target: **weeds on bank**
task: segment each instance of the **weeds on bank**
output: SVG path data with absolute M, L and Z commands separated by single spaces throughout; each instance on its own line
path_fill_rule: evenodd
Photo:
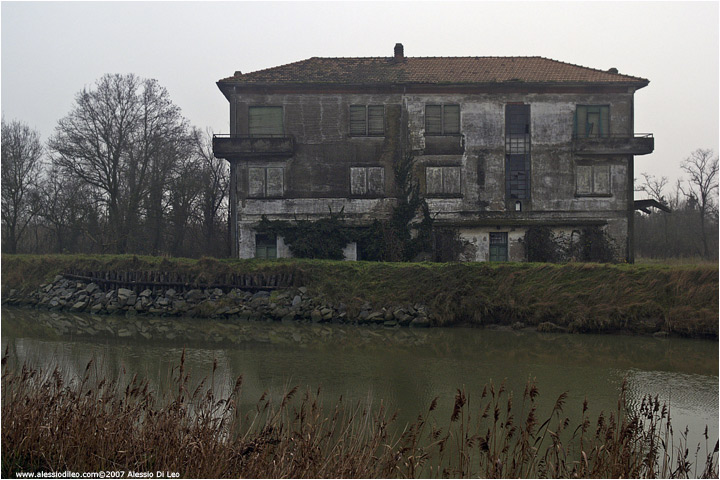
M 7 352 L 2 360 L 2 478 L 30 471 L 84 471 L 117 470 L 140 472 L 162 470 L 179 472 L 183 477 L 223 478 L 227 477 L 360 478 L 474 477 L 536 478 L 597 477 L 673 478 L 718 477 L 718 442 L 711 451 L 706 428 L 704 452 L 688 450 L 686 430 L 675 445 L 669 409 L 655 398 L 644 398 L 637 412 L 627 410 L 624 384 L 615 411 L 590 420 L 586 400 L 577 426 L 562 414 L 566 395 L 560 395 L 549 414 L 540 415 L 535 404 L 540 390 L 529 381 L 517 407 L 513 395 L 502 386 L 487 385 L 476 404 L 459 389 L 451 412 L 437 412 L 437 399 L 398 435 L 394 417 L 381 405 L 372 409 L 370 404 L 346 405 L 341 399 L 333 406 L 323 405 L 320 393 L 291 388 L 279 400 L 263 395 L 251 412 L 240 412 L 237 407 L 243 380 L 239 377 L 227 398 L 215 397 L 215 372 L 192 389 L 183 356 L 173 372 L 174 388 L 161 396 L 152 391 L 147 381 L 134 376 L 128 380 L 98 378 L 91 360 L 82 376 L 66 382 L 58 367 L 48 373 L 28 366 L 9 366 Z

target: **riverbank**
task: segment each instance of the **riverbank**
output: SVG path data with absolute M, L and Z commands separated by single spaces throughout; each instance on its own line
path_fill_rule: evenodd
M 204 258 L 200 260 L 111 255 L 99 256 L 69 255 L 2 255 L 2 300 L 4 304 L 23 305 L 50 309 L 145 316 L 185 316 L 239 318 L 268 318 L 311 322 L 370 323 L 391 327 L 404 326 L 500 325 L 551 331 L 676 335 L 713 338 L 718 337 L 718 267 L 714 265 L 645 265 L 464 263 L 460 264 L 347 262 L 290 259 L 271 261 Z M 69 271 L 119 271 L 171 271 L 194 278 L 194 283 L 186 288 L 113 288 L 63 277 Z M 292 284 L 275 290 L 228 288 L 204 288 L 220 276 L 233 274 L 292 277 Z

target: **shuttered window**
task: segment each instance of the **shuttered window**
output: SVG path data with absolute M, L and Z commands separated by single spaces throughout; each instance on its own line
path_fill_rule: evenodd
M 385 191 L 384 174 L 384 167 L 350 167 L 350 178 L 351 194 L 361 196 L 367 195 L 372 196 L 379 196 L 383 195 Z
M 611 195 L 610 165 L 576 165 L 576 195 L 581 196 L 607 196 Z
M 368 106 L 362 105 L 350 105 L 350 134 L 354 136 L 384 136 L 384 105 L 372 105 Z
M 460 109 L 459 105 L 426 105 L 425 114 L 425 135 L 452 135 L 460 133 Z
M 381 104 L 380 106 L 368 106 L 368 135 L 384 135 L 384 108 Z
M 280 167 L 248 167 L 248 196 L 252 198 L 262 198 L 269 197 L 271 198 L 282 197 L 284 193 L 284 168 Z
M 425 171 L 426 173 L 426 194 L 432 196 L 456 196 L 461 194 L 461 166 L 432 167 L 428 166 Z
M 283 107 L 267 106 L 251 106 L 249 109 L 248 126 L 249 124 L 249 134 L 253 136 L 283 135 L 284 131 L 283 124 Z

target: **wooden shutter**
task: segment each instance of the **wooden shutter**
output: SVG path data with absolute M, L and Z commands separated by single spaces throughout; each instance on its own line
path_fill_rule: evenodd
M 268 167 L 266 173 L 266 195 L 269 197 L 282 197 L 284 192 L 284 169 L 281 167 Z
M 610 169 L 609 165 L 594 165 L 593 168 L 593 193 L 598 194 L 609 194 L 611 190 L 610 189 Z
M 443 193 L 442 178 L 442 167 L 426 167 L 426 193 L 430 195 L 437 195 Z
M 350 135 L 367 135 L 366 124 L 366 107 L 363 105 L 350 105 Z
M 448 194 L 461 194 L 461 178 L 460 167 L 443 167 L 443 193 Z
M 351 195 L 365 195 L 367 192 L 366 167 L 350 167 L 350 177 Z
M 283 108 L 279 107 L 251 106 L 249 109 L 249 134 L 257 136 L 270 135 L 281 135 L 284 133 L 283 126 Z
M 577 194 L 584 195 L 588 195 L 592 193 L 592 166 L 586 165 L 577 165 L 576 168 L 576 190 Z
M 384 172 L 384 167 L 369 167 L 367 170 L 367 186 L 369 194 L 381 195 L 385 193 Z
M 265 196 L 265 168 L 261 167 L 249 167 L 248 170 L 248 196 L 256 198 Z
M 384 106 L 380 105 L 378 106 L 368 106 L 368 135 L 384 135 Z
M 442 106 L 438 105 L 427 105 L 425 111 L 425 135 L 442 135 Z
M 445 135 L 454 134 L 460 134 L 460 109 L 459 105 L 445 105 L 443 109 L 443 132 Z

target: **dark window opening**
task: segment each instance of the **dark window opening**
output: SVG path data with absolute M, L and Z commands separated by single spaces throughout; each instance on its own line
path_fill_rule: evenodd
M 255 257 L 261 259 L 277 259 L 277 239 L 275 235 L 261 234 L 256 234 L 255 241 L 256 239 L 256 250 Z
M 531 142 L 530 123 L 530 105 L 508 104 L 506 108 L 506 172 L 505 183 L 506 199 L 514 208 L 517 200 L 525 200 L 530 199 Z

